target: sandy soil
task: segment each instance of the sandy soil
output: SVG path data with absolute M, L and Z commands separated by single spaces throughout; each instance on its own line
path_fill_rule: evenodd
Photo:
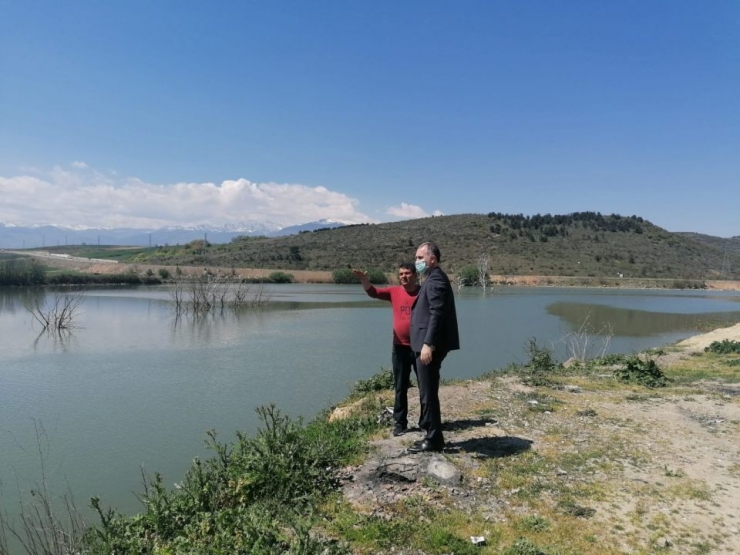
M 418 475 L 429 462 L 429 455 L 406 455 L 405 448 L 420 435 L 411 432 L 395 439 L 386 433 L 373 442 L 374 454 L 362 465 L 345 469 L 344 495 L 361 511 L 382 516 L 394 502 L 410 495 L 420 495 L 433 504 L 459 507 L 485 515 L 486 521 L 504 523 L 531 513 L 556 514 L 561 494 L 582 489 L 595 492 L 580 502 L 583 506 L 574 536 L 591 534 L 602 543 L 625 553 L 660 553 L 737 555 L 740 551 L 740 384 L 706 380 L 683 386 L 652 390 L 635 386 L 606 385 L 608 377 L 598 383 L 592 378 L 564 379 L 558 388 L 529 388 L 513 376 L 442 386 L 440 393 L 448 449 L 442 457 L 460 471 L 462 479 L 458 485 L 444 487 L 444 496 L 426 480 L 386 480 L 387 469 L 400 460 L 405 477 Z M 547 463 L 535 479 L 546 486 L 539 500 L 527 502 L 517 501 L 518 490 L 507 489 L 499 476 L 481 471 L 494 458 L 515 466 L 526 452 L 538 454 Z M 740 324 L 691 338 L 671 347 L 674 364 L 693 356 L 715 340 L 729 339 L 740 341 Z M 418 419 L 417 403 L 412 402 L 411 423 Z M 552 410 L 533 410 L 543 403 L 552 402 Z

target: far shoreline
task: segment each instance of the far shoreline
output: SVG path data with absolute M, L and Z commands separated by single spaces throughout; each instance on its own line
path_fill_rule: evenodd
M 524 275 L 501 275 L 489 274 L 492 287 L 510 286 L 517 287 L 579 287 L 629 289 L 693 289 L 723 291 L 740 291 L 740 281 L 732 280 L 707 280 L 676 278 L 591 277 L 587 276 L 546 276 Z M 203 266 L 181 266 L 180 270 L 187 276 L 201 275 L 206 269 L 213 274 L 228 276 L 233 275 L 243 279 L 265 278 L 276 271 L 293 275 L 293 283 L 316 284 L 333 284 L 332 271 L 306 270 L 243 268 L 209 267 Z M 95 264 L 79 271 L 94 273 L 124 273 L 134 267 L 143 273 L 150 269 L 155 273 L 161 268 L 165 268 L 174 276 L 177 266 L 122 264 Z M 394 284 L 393 276 L 389 274 L 389 283 Z
M 79 258 L 53 258 L 36 254 L 45 265 L 77 272 L 93 274 L 119 274 L 133 271 L 139 274 L 143 274 L 150 270 L 155 276 L 160 269 L 166 269 L 174 276 L 180 271 L 182 275 L 194 277 L 207 273 L 225 277 L 252 280 L 269 277 L 271 273 L 280 272 L 293 275 L 293 283 L 310 284 L 333 284 L 332 271 L 316 270 L 295 270 L 291 269 L 196 266 L 156 265 L 109 262 Z M 674 289 L 678 290 L 693 289 L 715 291 L 740 291 L 740 280 L 687 279 L 682 277 L 666 278 L 587 276 L 560 276 L 489 274 L 492 287 L 512 286 L 517 287 L 575 287 L 621 289 Z M 387 274 L 391 284 L 395 283 L 393 274 Z M 29 255 L 33 254 L 13 250 L 17 254 Z

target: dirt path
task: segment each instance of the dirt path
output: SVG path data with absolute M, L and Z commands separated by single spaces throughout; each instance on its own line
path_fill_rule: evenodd
M 657 553 L 738 555 L 740 546 L 740 379 L 730 383 L 706 380 L 657 390 L 618 384 L 608 375 L 558 379 L 557 387 L 528 387 L 512 376 L 442 386 L 440 393 L 448 447 L 443 455 L 408 455 L 404 449 L 420 436 L 416 432 L 394 438 L 385 433 L 372 442 L 374 453 L 362 465 L 344 469 L 344 495 L 360 512 L 392 518 L 394 504 L 414 494 L 445 510 L 463 509 L 480 522 L 482 536 L 496 527 L 501 538 L 521 530 L 523 519 L 536 516 L 550 522 L 550 533 L 541 535 L 542 543 L 555 542 L 560 537 L 579 553 Z M 682 341 L 672 349 L 675 364 L 693 358 L 714 340 L 740 340 L 740 324 Z M 441 478 L 429 472 L 432 464 L 450 466 Z M 411 422 L 417 421 L 417 403 L 412 402 Z

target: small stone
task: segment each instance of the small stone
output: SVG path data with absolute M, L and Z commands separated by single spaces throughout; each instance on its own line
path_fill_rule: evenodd
M 470 538 L 471 542 L 473 545 L 481 547 L 486 545 L 486 541 L 485 537 L 481 536 L 471 536 Z
M 568 472 L 560 468 L 556 469 L 556 474 L 559 476 L 563 476 L 568 474 Z
M 671 546 L 672 544 L 670 538 L 666 537 L 660 537 L 656 542 L 657 547 L 662 548 L 667 548 Z

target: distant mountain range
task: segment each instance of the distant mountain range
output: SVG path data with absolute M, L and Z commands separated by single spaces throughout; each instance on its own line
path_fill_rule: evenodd
M 171 226 L 154 229 L 114 228 L 77 228 L 47 225 L 31 226 L 17 226 L 0 222 L 0 248 L 39 248 L 62 245 L 109 245 L 148 246 L 185 244 L 193 240 L 206 238 L 209 243 L 227 243 L 239 236 L 255 236 L 280 237 L 320 229 L 341 227 L 352 223 L 328 219 L 322 219 L 304 224 L 285 227 L 269 222 L 260 222 L 252 220 L 221 225 Z

